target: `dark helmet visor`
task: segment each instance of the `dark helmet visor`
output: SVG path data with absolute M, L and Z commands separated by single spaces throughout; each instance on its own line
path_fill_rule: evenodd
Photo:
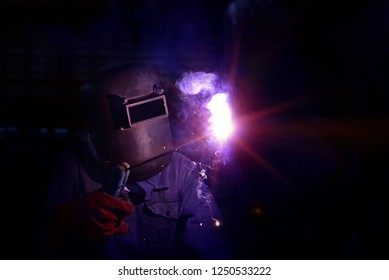
M 129 104 L 126 105 L 126 109 L 129 123 L 129 127 L 133 127 L 147 122 L 168 117 L 168 110 L 166 102 L 166 99 L 164 95 L 138 102 Z
M 135 102 L 126 102 L 126 99 L 120 97 L 116 95 L 108 95 L 108 99 L 110 99 L 109 105 L 113 124 L 113 130 L 120 130 L 129 128 L 152 121 L 169 117 L 168 110 L 166 101 L 166 97 L 163 95 Z

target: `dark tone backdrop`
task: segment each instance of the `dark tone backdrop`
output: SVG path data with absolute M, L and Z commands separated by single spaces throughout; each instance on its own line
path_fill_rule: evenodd
M 39 232 L 40 216 L 48 182 L 59 152 L 84 131 L 77 105 L 79 84 L 95 69 L 113 62 L 148 61 L 159 64 L 176 76 L 187 70 L 219 71 L 233 86 L 233 105 L 239 129 L 230 145 L 232 151 L 229 163 L 211 172 L 209 183 L 225 217 L 225 230 L 239 258 L 276 259 L 386 259 L 388 248 L 386 224 L 388 212 L 387 202 L 389 181 L 388 158 L 388 55 L 389 41 L 388 4 L 384 1 L 266 1 L 262 0 L 220 1 L 126 1 L 122 0 L 74 1 L 21 0 L 0 2 L 0 108 L 1 196 L 2 200 L 1 215 L 2 259 L 35 259 L 41 257 Z

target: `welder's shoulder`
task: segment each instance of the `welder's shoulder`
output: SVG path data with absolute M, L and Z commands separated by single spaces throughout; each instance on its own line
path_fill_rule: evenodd
M 187 156 L 179 152 L 174 152 L 172 155 L 171 162 L 173 165 L 188 169 L 195 169 L 197 168 L 197 164 Z

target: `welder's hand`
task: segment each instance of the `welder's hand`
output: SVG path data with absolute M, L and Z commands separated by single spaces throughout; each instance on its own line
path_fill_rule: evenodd
M 133 213 L 134 207 L 130 202 L 124 201 L 114 197 L 104 192 L 95 192 L 87 194 L 83 197 L 75 201 L 69 203 L 58 208 L 56 218 L 54 229 L 58 239 L 64 238 L 67 234 L 69 236 L 86 238 L 92 240 L 100 240 L 108 236 L 125 233 L 128 231 L 128 227 L 124 220 L 129 215 Z

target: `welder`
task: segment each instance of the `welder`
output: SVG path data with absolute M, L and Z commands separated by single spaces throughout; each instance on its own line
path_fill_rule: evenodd
M 80 89 L 81 102 L 88 132 L 63 152 L 53 174 L 48 193 L 46 210 L 50 215 L 50 248 L 48 257 L 56 258 L 85 259 L 223 259 L 232 257 L 222 233 L 221 214 L 210 190 L 206 184 L 206 176 L 201 166 L 174 148 L 169 119 L 169 114 L 161 71 L 154 67 L 140 64 L 124 64 L 122 65 L 111 65 L 97 71 L 84 81 Z

